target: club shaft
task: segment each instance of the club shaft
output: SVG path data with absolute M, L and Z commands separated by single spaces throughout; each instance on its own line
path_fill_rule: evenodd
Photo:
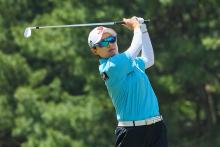
M 124 24 L 124 22 L 122 21 L 117 21 L 113 22 L 109 22 L 95 23 L 80 24 L 65 25 L 48 26 L 40 26 L 30 27 L 30 29 L 38 29 L 53 28 L 59 28 L 74 27 L 79 27 L 94 26 L 102 26 L 100 25 L 105 26 L 119 24 Z M 145 24 L 146 23 L 150 22 L 150 20 L 144 20 Z

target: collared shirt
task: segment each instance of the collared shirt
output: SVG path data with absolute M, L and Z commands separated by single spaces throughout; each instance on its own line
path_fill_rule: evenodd
M 128 52 L 124 52 L 109 58 L 100 59 L 99 71 L 105 81 L 106 86 L 109 94 L 111 98 L 116 111 L 117 116 L 117 120 L 122 121 L 137 120 L 141 120 L 160 115 L 159 110 L 157 98 L 153 90 L 149 80 L 145 72 L 145 64 L 142 57 L 138 57 L 133 60 Z

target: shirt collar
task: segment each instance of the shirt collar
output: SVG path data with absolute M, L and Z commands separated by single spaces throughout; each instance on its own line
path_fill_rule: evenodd
M 104 63 L 110 58 L 100 58 L 99 61 L 100 64 Z

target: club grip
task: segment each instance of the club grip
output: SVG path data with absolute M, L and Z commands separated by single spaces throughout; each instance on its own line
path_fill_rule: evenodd
M 114 24 L 125 24 L 124 21 L 115 21 Z M 144 20 L 144 23 L 149 23 L 150 22 L 149 18 L 148 20 Z

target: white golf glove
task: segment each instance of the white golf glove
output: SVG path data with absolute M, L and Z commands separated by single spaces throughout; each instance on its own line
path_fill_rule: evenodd
M 146 33 L 147 31 L 147 27 L 145 23 L 144 24 L 144 19 L 140 17 L 136 17 L 136 18 L 140 24 L 140 26 L 142 33 Z
M 142 33 L 146 33 L 147 31 L 147 27 L 145 23 L 144 24 L 144 19 L 140 17 L 137 18 L 140 24 L 140 26 Z

